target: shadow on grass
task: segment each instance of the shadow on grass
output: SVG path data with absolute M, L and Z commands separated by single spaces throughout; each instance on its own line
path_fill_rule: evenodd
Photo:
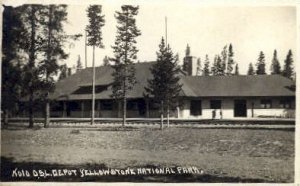
M 187 126 L 189 127 L 183 126 L 177 126 L 177 128 L 186 128 L 202 130 L 203 129 L 222 129 L 239 130 L 260 130 L 258 131 L 267 130 L 271 130 L 282 131 L 286 131 L 290 132 L 290 131 L 294 132 L 295 130 L 295 128 L 294 127 L 278 128 L 271 128 L 255 127 L 246 127 L 248 126 L 240 127 L 232 127 L 228 126 L 230 127 L 223 126 L 217 127 L 219 126 L 211 127 L 199 127 Z
M 94 170 L 105 169 L 109 168 L 104 164 L 90 164 L 74 165 L 52 164 L 37 162 L 14 162 L 12 158 L 1 157 L 1 181 L 32 181 L 43 182 L 52 181 L 75 182 L 167 182 L 171 183 L 180 182 L 195 182 L 218 183 L 224 182 L 231 183 L 257 183 L 268 182 L 267 180 L 259 179 L 250 179 L 235 177 L 218 176 L 214 175 L 204 174 L 193 174 L 189 173 L 183 174 L 159 174 L 137 175 L 101 175 L 85 176 L 81 177 L 80 169 Z M 67 175 L 67 174 L 59 176 L 54 177 L 53 170 L 59 170 L 59 169 L 63 171 L 63 169 L 72 170 L 76 170 L 78 174 Z M 152 165 L 145 165 L 144 168 L 160 168 L 160 167 Z M 13 173 L 16 168 L 20 171 L 15 171 L 19 176 L 12 177 Z M 41 177 L 34 176 L 33 172 L 37 173 L 40 169 L 41 173 L 38 175 Z M 42 173 L 45 175 L 46 172 L 52 175 L 50 176 L 42 177 Z M 26 169 L 27 171 L 30 176 L 26 176 Z M 135 166 L 130 168 L 135 169 Z
M 112 126 L 114 127 L 109 127 L 93 128 L 84 128 L 79 130 L 82 131 L 136 131 L 141 129 L 137 127 L 126 126 L 124 127 L 116 126 Z
M 31 128 L 27 127 L 29 126 L 23 125 L 6 125 L 2 126 L 1 130 L 10 130 L 14 131 L 19 130 L 34 130 L 32 131 L 43 129 L 43 127 L 39 126 L 35 126 Z

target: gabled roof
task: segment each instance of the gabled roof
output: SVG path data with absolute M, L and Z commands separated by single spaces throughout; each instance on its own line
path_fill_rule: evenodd
M 295 96 L 295 92 L 290 87 L 294 85 L 293 81 L 279 75 L 258 75 L 254 76 L 181 76 L 181 83 L 183 84 L 181 96 L 190 97 L 211 97 L 246 96 Z M 86 68 L 58 82 L 57 82 L 55 91 L 51 95 L 51 99 L 64 100 L 74 100 L 91 99 L 93 94 L 87 92 L 92 85 L 92 68 Z M 113 70 L 111 66 L 103 66 L 99 67 L 96 67 L 96 86 L 100 87 L 96 94 L 96 99 L 111 99 L 111 84 L 113 80 L 112 74 Z M 143 98 L 144 88 L 147 84 L 147 80 L 153 77 L 149 68 L 156 62 L 147 62 L 143 63 L 135 63 L 136 73 L 136 77 L 137 83 L 129 93 L 127 98 Z
M 91 99 L 91 94 L 77 94 L 76 91 L 81 87 L 92 86 L 92 76 L 93 68 L 90 67 L 82 70 L 58 82 L 57 82 L 55 90 L 51 97 L 53 99 L 64 100 L 69 99 L 67 100 L 72 100 Z M 128 97 L 129 98 L 143 97 L 144 88 L 147 84 L 147 79 L 152 76 L 150 71 L 150 67 L 155 63 L 153 62 L 149 62 L 145 63 L 135 63 L 136 73 L 136 78 L 137 82 L 133 89 L 129 92 Z M 110 99 L 112 93 L 111 86 L 110 86 L 113 81 L 112 73 L 114 69 L 110 66 L 103 66 L 99 67 L 96 67 L 96 80 L 95 85 L 106 85 L 107 89 L 96 94 L 96 99 Z

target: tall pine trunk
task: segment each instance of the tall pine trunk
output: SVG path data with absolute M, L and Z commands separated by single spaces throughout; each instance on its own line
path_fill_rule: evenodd
M 30 18 L 31 28 L 31 37 L 30 41 L 31 41 L 30 47 L 29 58 L 29 69 L 30 77 L 29 82 L 30 82 L 28 87 L 29 89 L 29 128 L 33 128 L 34 124 L 33 117 L 33 101 L 34 97 L 33 84 L 35 74 L 34 69 L 35 57 L 35 53 L 36 49 L 35 48 L 36 42 L 35 37 L 36 33 L 35 16 L 36 9 L 35 9 L 34 5 L 31 5 L 31 14 Z
M 4 126 L 8 125 L 8 111 L 9 110 L 5 109 L 3 111 L 3 124 Z
M 160 104 L 162 105 L 160 105 L 161 109 L 160 114 L 160 129 L 163 130 L 163 117 L 164 111 L 163 106 L 163 102 L 162 100 Z
M 33 91 L 30 91 L 29 100 L 29 128 L 33 128 L 34 124 L 33 117 Z
M 122 126 L 124 127 L 126 124 L 126 113 L 127 115 L 126 111 L 127 107 L 126 109 L 127 103 L 126 105 L 127 101 L 126 96 L 124 96 L 123 99 L 123 119 Z
M 169 117 L 170 113 L 169 104 L 167 107 L 167 127 L 169 127 L 169 122 L 170 124 Z
M 93 75 L 92 79 L 93 77 L 92 82 L 92 112 L 91 121 L 91 125 L 95 124 L 94 123 L 95 117 L 94 119 L 95 115 L 95 46 L 93 46 Z
M 118 110 L 117 117 L 120 118 L 122 117 L 122 109 L 123 111 L 122 106 L 122 100 L 117 99 L 119 100 L 117 100 L 117 104 Z
M 50 104 L 48 100 L 48 98 L 46 98 L 45 109 L 45 115 L 44 128 L 48 128 L 50 121 Z
M 47 58 L 47 62 L 50 63 L 52 55 L 51 49 L 51 45 L 52 29 L 52 25 L 51 27 L 52 21 L 52 15 L 53 9 L 52 5 L 49 5 L 49 12 L 48 17 L 49 15 L 48 32 L 48 39 L 47 43 L 48 47 Z M 46 90 L 45 101 L 45 115 L 44 128 L 47 128 L 49 125 L 50 121 L 49 116 L 50 118 L 50 105 L 48 96 L 49 94 L 49 90 Z M 49 80 L 49 73 L 47 67 L 46 69 L 46 81 L 48 84 Z
M 126 91 L 126 75 L 127 69 L 125 65 L 125 75 L 123 81 L 123 119 L 122 126 L 124 127 L 126 124 L 126 116 L 127 112 L 126 114 L 127 106 Z

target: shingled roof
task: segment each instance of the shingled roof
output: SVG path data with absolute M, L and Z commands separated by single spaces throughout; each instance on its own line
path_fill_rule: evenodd
M 295 96 L 295 85 L 293 81 L 280 75 L 241 75 L 237 76 L 186 76 L 182 79 L 183 85 L 184 83 L 183 90 L 185 96 L 192 97 L 243 97 L 268 96 Z
M 92 87 L 92 68 L 86 68 L 58 82 L 57 82 L 55 91 L 51 96 L 52 99 L 63 100 L 74 100 L 91 99 L 91 94 L 79 94 L 77 90 L 84 87 Z M 147 79 L 152 76 L 150 71 L 150 67 L 155 63 L 153 62 L 149 62 L 145 63 L 135 63 L 136 73 L 136 78 L 137 82 L 133 89 L 128 93 L 128 98 L 134 98 L 143 97 L 144 88 L 147 84 Z M 99 67 L 96 67 L 96 79 L 95 86 L 106 86 L 107 89 L 97 93 L 95 97 L 97 99 L 111 99 L 110 95 L 112 94 L 111 86 L 110 86 L 113 81 L 112 73 L 114 69 L 110 66 L 103 66 Z
M 293 81 L 279 75 L 258 75 L 254 76 L 182 76 L 180 81 L 183 85 L 181 96 L 192 97 L 220 97 L 243 96 L 295 96 L 295 90 L 292 88 L 294 84 Z M 60 81 L 56 84 L 56 88 L 54 92 L 51 96 L 52 99 L 61 100 L 76 100 L 91 99 L 92 73 L 92 68 L 86 68 Z M 102 66 L 100 67 L 96 67 L 96 91 L 96 99 L 110 99 L 111 92 L 111 84 L 113 80 L 112 74 L 113 70 L 111 66 Z M 155 62 L 147 62 L 143 63 L 135 63 L 137 84 L 134 86 L 133 90 L 128 93 L 128 98 L 143 98 L 144 87 L 147 86 L 147 80 L 152 77 L 150 70 L 150 68 Z

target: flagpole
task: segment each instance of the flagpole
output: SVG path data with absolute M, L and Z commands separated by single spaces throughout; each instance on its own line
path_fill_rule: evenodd
M 166 46 L 168 46 L 168 42 L 167 33 L 167 17 L 165 17 L 165 34 L 166 42 Z
M 95 46 L 93 46 L 93 72 L 92 87 L 92 114 L 91 125 L 95 124 L 94 123 L 95 117 Z
M 85 68 L 87 68 L 87 30 L 85 30 Z

